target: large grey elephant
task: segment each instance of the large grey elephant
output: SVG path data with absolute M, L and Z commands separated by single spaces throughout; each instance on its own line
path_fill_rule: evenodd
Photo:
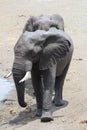
M 49 30 L 50 27 L 56 27 L 57 29 L 64 30 L 64 22 L 63 18 L 59 15 L 57 14 L 53 14 L 55 15 L 44 15 L 36 16 L 32 16 L 28 19 L 26 24 L 23 30 L 23 32 L 27 31 L 31 31 L 32 32 L 38 30 L 47 30 L 45 31 Z
M 53 120 L 51 109 L 52 103 L 52 95 L 54 88 L 55 90 L 54 104 L 57 106 L 60 106 L 64 104 L 63 98 L 62 95 L 64 81 L 69 67 L 72 56 L 73 50 L 73 44 L 71 38 L 64 31 L 56 29 L 54 26 L 47 31 L 43 30 L 39 30 L 32 32 L 25 31 L 20 37 L 16 44 L 14 48 L 14 54 L 15 56 L 12 70 L 13 74 L 13 76 L 17 91 L 18 101 L 21 107 L 26 107 L 27 103 L 25 101 L 24 97 L 25 85 L 25 81 L 23 80 L 26 74 L 30 71 L 31 71 L 32 81 L 33 86 L 36 96 L 37 109 L 36 114 L 37 116 L 41 116 L 41 121 L 46 122 L 44 121 L 49 121 Z

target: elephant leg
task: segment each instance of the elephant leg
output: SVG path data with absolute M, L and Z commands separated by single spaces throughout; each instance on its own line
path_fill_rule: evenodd
M 60 106 L 64 105 L 64 101 L 62 100 L 63 88 L 64 83 L 65 79 L 69 66 L 69 63 L 64 70 L 61 76 L 57 77 L 56 76 L 55 87 L 55 93 L 54 102 L 56 106 Z
M 36 69 L 32 69 L 31 74 L 32 78 L 32 82 L 35 93 L 37 106 L 36 115 L 37 116 L 41 116 L 42 114 L 42 100 L 43 94 L 41 82 L 40 72 Z
M 43 69 L 42 76 L 43 90 L 44 88 L 43 93 L 43 109 L 41 119 L 42 122 L 47 122 L 53 120 L 51 109 L 52 105 L 52 96 L 53 90 L 55 83 L 56 68 L 56 65 L 53 65 L 50 69 L 44 70 Z

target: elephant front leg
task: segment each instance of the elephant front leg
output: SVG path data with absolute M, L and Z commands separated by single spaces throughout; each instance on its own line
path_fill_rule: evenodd
M 53 101 L 55 104 L 55 106 L 60 106 L 64 105 L 64 102 L 62 98 L 63 98 L 62 93 L 63 95 L 63 87 L 65 79 L 69 66 L 69 64 L 68 64 L 63 72 L 61 76 L 57 77 L 56 76 L 55 87 L 55 94 L 54 101 Z
M 32 69 L 31 75 L 32 77 L 32 82 L 35 93 L 37 106 L 36 115 L 37 116 L 41 116 L 42 114 L 42 103 L 43 99 L 42 101 L 43 95 L 42 87 L 41 83 L 41 79 L 40 74 L 38 70 L 39 69 Z
M 47 122 L 53 120 L 51 109 L 52 105 L 52 95 L 55 82 L 56 69 L 56 65 L 55 65 L 49 69 L 43 71 L 42 74 L 42 78 L 43 90 L 44 88 L 43 93 L 43 109 L 41 119 L 42 122 Z

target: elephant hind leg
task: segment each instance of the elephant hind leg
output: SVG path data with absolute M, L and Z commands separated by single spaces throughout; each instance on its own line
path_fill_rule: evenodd
M 64 70 L 61 76 L 57 77 L 56 76 L 55 87 L 55 94 L 54 101 L 52 102 L 54 102 L 56 106 L 60 106 L 64 105 L 63 96 L 62 97 L 63 91 L 63 87 L 65 79 L 69 66 L 70 63 L 69 63 Z
M 53 101 L 55 105 L 56 106 L 60 106 L 64 105 L 64 102 L 62 98 L 63 89 L 64 79 L 60 78 L 61 77 L 56 77 L 55 90 L 55 96 Z

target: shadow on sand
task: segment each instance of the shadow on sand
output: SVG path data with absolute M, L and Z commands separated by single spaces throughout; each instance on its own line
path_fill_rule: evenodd
M 36 117 L 35 114 L 36 105 L 36 104 L 32 105 L 29 107 L 31 108 L 35 108 L 34 110 L 31 109 L 31 111 L 25 111 L 25 110 L 20 112 L 19 114 L 14 117 L 12 117 L 14 118 L 9 121 L 10 126 L 11 125 L 26 125 L 28 123 L 37 119 L 40 119 L 40 117 Z M 29 95 L 34 97 L 33 92 L 34 92 L 31 84 L 31 80 L 29 80 L 26 84 L 26 91 Z M 57 107 L 53 104 L 52 108 L 52 112 L 54 112 L 64 108 L 68 105 L 68 101 L 65 101 L 64 99 L 65 104 L 62 106 Z M 62 115 L 60 116 L 53 116 L 54 120 L 56 118 L 60 118 L 64 116 Z

